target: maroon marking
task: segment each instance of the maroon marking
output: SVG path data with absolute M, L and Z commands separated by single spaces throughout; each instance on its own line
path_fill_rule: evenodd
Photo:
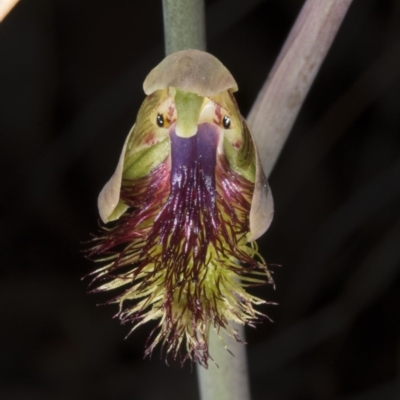
M 168 116 L 171 121 L 175 110 L 175 108 L 173 104 L 171 104 L 168 109 Z
M 147 145 L 152 145 L 156 144 L 156 139 L 155 132 L 150 132 L 144 139 L 144 144 Z
M 214 122 L 220 125 L 222 121 L 221 105 L 220 107 L 220 105 L 216 104 L 215 115 L 217 116 L 217 120 L 215 121 L 214 119 Z
M 240 149 L 241 145 L 242 147 L 242 141 L 240 140 L 238 140 L 234 142 L 233 141 L 232 145 L 234 148 L 239 149 Z

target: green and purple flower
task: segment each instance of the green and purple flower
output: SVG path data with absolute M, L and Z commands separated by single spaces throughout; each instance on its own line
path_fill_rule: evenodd
M 273 281 L 254 241 L 267 230 L 272 220 L 273 210 L 272 197 L 261 168 L 252 137 L 233 97 L 238 86 L 229 72 L 213 55 L 195 50 L 186 50 L 170 55 L 151 71 L 144 83 L 144 90 L 147 95 L 139 111 L 136 122 L 127 138 L 115 173 L 100 194 L 98 203 L 101 219 L 107 225 L 96 239 L 90 253 L 104 266 L 92 273 L 95 282 L 102 282 L 95 291 L 117 290 L 118 294 L 110 303 L 119 303 L 119 320 L 133 323 L 133 330 L 151 320 L 158 320 L 158 325 L 149 338 L 146 355 L 150 355 L 157 344 L 161 344 L 167 353 L 175 358 L 183 347 L 183 360 L 190 359 L 206 366 L 209 358 L 208 337 L 210 329 L 225 330 L 231 335 L 237 336 L 231 322 L 252 325 L 262 314 L 253 307 L 266 302 L 249 294 L 245 287 Z

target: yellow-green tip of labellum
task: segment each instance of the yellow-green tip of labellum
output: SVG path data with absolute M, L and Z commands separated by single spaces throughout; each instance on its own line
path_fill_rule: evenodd
M 232 76 L 219 60 L 207 53 L 196 50 L 185 50 L 168 56 L 150 72 L 144 83 L 144 90 L 147 95 L 138 113 L 135 124 L 125 142 L 116 170 L 99 195 L 98 205 L 102 221 L 107 224 L 112 221 L 94 241 L 90 254 L 104 265 L 91 274 L 100 285 L 95 291 L 114 290 L 118 292 L 111 302 L 119 304 L 119 317 L 122 322 L 132 322 L 134 329 L 151 320 L 158 320 L 158 325 L 150 336 L 145 355 L 149 355 L 159 343 L 168 355 L 198 362 L 206 366 L 209 360 L 208 337 L 210 329 L 223 330 L 236 337 L 231 322 L 252 325 L 262 314 L 253 307 L 266 302 L 248 293 L 246 287 L 272 281 L 270 273 L 258 251 L 254 241 L 268 229 L 273 216 L 273 202 L 250 131 L 240 113 L 233 95 L 238 88 Z

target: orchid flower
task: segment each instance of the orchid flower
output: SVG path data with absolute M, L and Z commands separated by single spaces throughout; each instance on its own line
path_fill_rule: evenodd
M 118 316 L 123 323 L 133 323 L 132 331 L 150 320 L 158 320 L 158 325 L 150 335 L 145 354 L 150 355 L 157 344 L 161 344 L 168 355 L 176 358 L 183 351 L 182 361 L 189 359 L 206 366 L 209 360 L 208 337 L 211 328 L 218 333 L 221 329 L 240 340 L 230 322 L 252 325 L 263 314 L 253 307 L 266 302 L 246 292 L 248 286 L 274 282 L 262 257 L 258 252 L 255 240 L 269 228 L 273 214 L 272 196 L 262 169 L 252 136 L 239 110 L 233 94 L 238 88 L 235 80 L 223 64 L 211 54 L 197 50 L 185 50 L 171 54 L 150 72 L 143 84 L 146 97 L 138 113 L 136 122 L 127 137 L 115 172 L 99 195 L 98 204 L 101 219 L 106 225 L 99 236 L 95 238 L 91 253 L 103 266 L 92 273 L 95 282 L 102 282 L 95 291 L 119 291 L 110 303 L 119 303 Z

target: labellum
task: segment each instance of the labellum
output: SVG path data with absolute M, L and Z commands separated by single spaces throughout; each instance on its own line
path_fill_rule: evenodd
M 167 354 L 175 358 L 181 353 L 182 361 L 190 359 L 206 366 L 210 355 L 208 351 L 208 337 L 210 329 L 225 330 L 240 340 L 231 326 L 232 322 L 252 325 L 262 314 L 253 307 L 266 302 L 247 293 L 245 287 L 273 281 L 254 241 L 267 230 L 272 220 L 273 206 L 271 193 L 264 177 L 252 137 L 233 97 L 238 86 L 229 72 L 213 55 L 195 50 L 186 50 L 170 55 L 151 71 L 144 83 L 145 99 L 140 109 L 134 126 L 126 139 L 115 173 L 100 193 L 98 203 L 101 220 L 107 225 L 96 239 L 89 253 L 104 265 L 91 274 L 100 285 L 95 291 L 116 290 L 117 294 L 110 303 L 119 303 L 119 317 L 122 322 L 131 322 L 134 329 L 151 320 L 156 320 L 158 324 L 149 337 L 145 354 L 150 355 L 157 344 L 161 345 Z

